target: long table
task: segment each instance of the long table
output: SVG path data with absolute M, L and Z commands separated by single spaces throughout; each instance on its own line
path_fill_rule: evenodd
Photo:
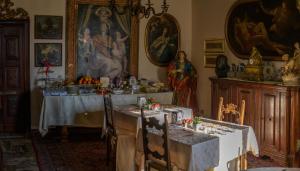
M 210 119 L 202 118 L 202 123 L 204 127 L 212 126 L 217 130 L 213 133 L 210 133 L 198 131 L 194 131 L 191 129 L 175 126 L 170 126 L 169 130 L 170 146 L 170 152 L 171 160 L 179 170 L 198 171 L 204 171 L 213 167 L 215 171 L 237 170 L 236 159 L 240 156 L 248 151 L 252 151 L 256 155 L 258 155 L 258 147 L 256 138 L 252 127 L 246 126 L 242 126 L 230 123 L 212 120 Z M 115 108 L 115 113 L 117 120 L 116 127 L 120 129 L 126 129 L 135 133 L 139 133 L 136 137 L 135 146 L 123 143 L 123 147 L 117 149 L 122 149 L 130 147 L 135 148 L 136 152 L 134 156 L 119 157 L 132 162 L 134 157 L 136 164 L 143 168 L 143 149 L 141 146 L 142 142 L 141 131 L 136 131 L 141 128 L 140 120 L 141 116 L 137 109 L 127 106 L 119 106 Z M 161 112 L 149 114 L 147 115 L 161 118 Z M 126 162 L 119 161 L 122 164 L 126 164 Z M 122 155 L 122 151 L 117 154 Z M 220 131 L 223 129 L 228 131 Z
M 78 95 L 56 96 L 44 96 L 43 102 L 40 115 L 39 127 L 39 131 L 43 136 L 46 135 L 50 126 L 73 126 L 96 127 L 102 127 L 104 123 L 103 110 L 104 112 L 103 95 L 92 94 L 90 95 Z M 138 96 L 139 97 L 154 98 L 157 102 L 167 104 L 171 104 L 173 99 L 173 92 L 163 92 L 159 93 L 150 93 L 130 94 L 112 95 L 112 99 L 113 105 L 119 105 L 136 104 Z

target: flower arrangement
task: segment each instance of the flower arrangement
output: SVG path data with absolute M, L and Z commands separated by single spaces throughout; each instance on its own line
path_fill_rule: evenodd
M 193 119 L 183 119 L 183 124 L 188 124 L 189 125 L 193 123 Z
M 146 101 L 145 108 L 149 110 L 159 110 L 160 108 L 160 104 L 156 102 L 155 102 L 154 98 L 147 98 Z
M 201 118 L 196 116 L 196 117 L 193 118 L 193 125 L 196 125 L 201 123 Z

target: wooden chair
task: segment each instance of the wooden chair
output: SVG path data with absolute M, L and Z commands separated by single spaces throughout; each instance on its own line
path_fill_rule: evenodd
M 153 169 L 160 171 L 171 171 L 171 164 L 169 152 L 169 146 L 168 131 L 168 127 L 167 114 L 164 115 L 164 123 L 160 125 L 159 120 L 154 117 L 150 117 L 146 118 L 144 113 L 144 109 L 142 108 L 141 107 L 142 123 L 143 145 L 145 157 L 145 169 L 146 171 L 150 171 Z M 154 129 L 160 131 L 163 133 L 161 137 L 163 138 L 163 154 L 162 154 L 157 151 L 153 151 L 149 148 L 149 144 L 150 144 L 148 139 L 149 131 L 148 129 Z
M 118 163 L 117 162 L 118 158 L 120 154 L 124 153 L 129 156 L 129 155 L 133 156 L 135 152 L 135 144 L 134 142 L 136 137 L 135 132 L 131 132 L 127 130 L 119 128 L 116 127 L 115 123 L 113 106 L 111 98 L 111 95 L 104 95 L 105 118 L 106 120 L 106 127 L 107 159 L 106 163 L 108 166 L 112 155 L 112 159 L 113 165 L 112 169 L 115 171 L 116 170 L 132 170 L 132 166 L 135 164 L 129 165 L 130 162 L 135 163 L 132 161 L 130 161 L 131 157 L 128 157 L 128 161 L 125 161 L 126 165 L 124 169 L 124 161 L 119 165 L 120 159 Z M 124 149 L 123 149 L 118 152 L 118 150 L 120 143 L 124 143 L 129 144 L 128 148 Z
M 109 165 L 109 163 L 112 153 L 113 163 L 113 170 L 116 170 L 116 153 L 117 137 L 116 130 L 114 124 L 113 112 L 113 108 L 112 104 L 111 95 L 104 95 L 104 106 L 105 110 L 106 134 L 107 152 L 107 155 L 106 164 Z
M 242 102 L 239 111 L 237 105 L 231 103 L 227 104 L 224 107 L 223 101 L 223 97 L 220 97 L 219 101 L 218 112 L 218 120 L 221 121 L 226 121 L 241 124 L 239 125 L 243 125 L 244 123 L 245 105 L 245 100 L 242 100 Z
M 236 123 L 242 125 L 244 124 L 245 106 L 245 100 L 242 100 L 240 107 L 238 111 L 238 106 L 232 103 L 231 103 L 224 105 L 223 102 L 223 97 L 220 97 L 219 101 L 218 112 L 218 120 L 221 121 L 226 121 Z M 239 163 L 239 166 L 240 170 L 248 169 L 247 168 L 247 154 L 241 154 L 238 159 Z M 240 151 L 239 152 L 240 154 Z

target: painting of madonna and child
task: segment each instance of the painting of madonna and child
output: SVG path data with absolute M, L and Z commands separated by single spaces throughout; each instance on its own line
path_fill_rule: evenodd
M 260 51 L 264 59 L 271 60 L 282 60 L 281 55 L 288 53 L 292 53 L 293 44 L 300 40 L 300 0 L 249 0 L 247 1 L 238 1 L 234 4 L 229 12 L 226 23 L 226 36 L 227 42 L 232 51 L 239 57 L 244 58 L 249 58 L 252 47 L 255 46 Z
M 130 32 L 131 22 L 130 15 L 120 15 L 110 10 L 110 8 L 104 6 L 85 4 L 78 4 L 77 33 L 77 67 L 76 72 L 77 78 L 87 75 L 97 78 L 104 76 L 113 79 L 117 77 L 122 77 L 128 75 L 128 67 L 130 52 Z

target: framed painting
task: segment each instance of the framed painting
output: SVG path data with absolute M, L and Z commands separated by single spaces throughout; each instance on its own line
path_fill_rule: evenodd
M 287 53 L 291 53 L 293 45 L 295 42 L 300 40 L 300 10 L 298 0 L 275 0 L 277 1 L 269 0 L 238 0 L 231 8 L 227 16 L 225 29 L 226 39 L 229 47 L 234 54 L 238 57 L 246 59 L 249 58 L 252 47 L 256 47 L 262 55 L 264 60 L 282 60 L 281 56 Z
M 138 19 L 130 14 L 129 10 L 126 10 L 127 0 L 116 0 L 117 8 L 110 8 L 109 4 L 109 0 L 67 0 L 67 14 L 68 20 L 67 27 L 67 53 L 68 51 L 66 62 L 66 78 L 69 80 L 75 80 L 84 75 L 89 75 L 96 78 L 103 77 L 108 77 L 112 79 L 129 75 L 137 76 L 138 70 L 138 61 L 137 57 L 138 51 Z M 133 0 L 133 3 L 139 3 L 139 0 Z M 121 9 L 118 13 L 116 9 Z
M 177 21 L 172 15 L 166 13 L 160 16 L 152 16 L 149 20 L 146 26 L 145 40 L 145 44 L 146 54 L 149 60 L 154 64 L 160 66 L 167 66 L 171 61 L 175 59 L 180 48 L 180 30 L 179 25 Z
M 205 53 L 213 53 L 222 52 L 223 54 L 224 50 L 224 39 L 208 39 L 204 41 L 204 49 Z
M 46 62 L 52 66 L 62 66 L 62 44 L 60 43 L 35 43 L 34 47 L 35 51 L 35 67 L 44 67 L 45 63 Z
M 40 15 L 36 15 L 35 18 L 35 39 L 62 39 L 63 20 L 63 18 L 62 16 L 58 16 Z
M 216 67 L 216 62 L 217 56 L 225 54 L 223 53 L 206 53 L 204 57 L 204 67 L 208 68 L 212 68 Z

